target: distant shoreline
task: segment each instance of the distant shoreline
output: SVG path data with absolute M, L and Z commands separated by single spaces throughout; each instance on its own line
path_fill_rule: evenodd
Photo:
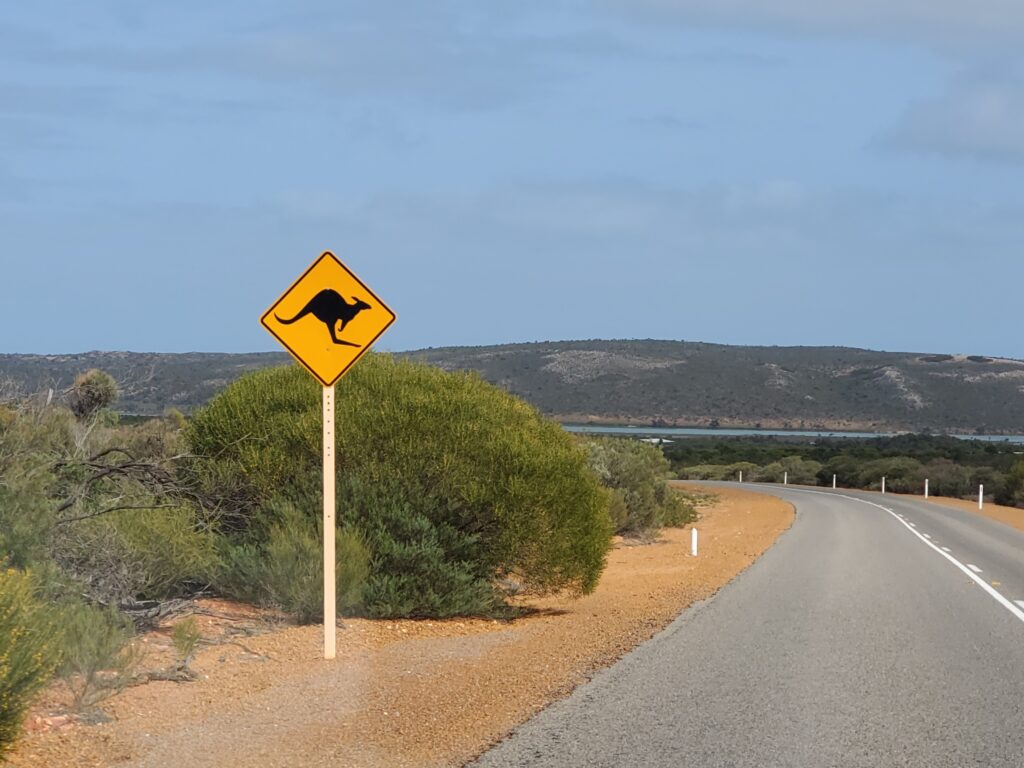
M 777 437 L 847 439 L 867 439 L 896 436 L 906 434 L 918 434 L 908 431 L 876 432 L 826 430 L 793 430 L 693 427 L 656 427 L 627 424 L 579 423 L 562 422 L 563 428 L 571 432 L 583 434 L 628 435 L 643 437 L 683 438 L 702 437 Z M 937 437 L 952 437 L 957 439 L 1024 444 L 1024 435 L 1004 434 L 987 434 L 983 435 L 969 434 L 943 433 L 929 435 Z

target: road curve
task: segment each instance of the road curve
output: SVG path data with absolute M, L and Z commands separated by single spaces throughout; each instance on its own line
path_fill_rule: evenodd
M 984 766 L 1014 768 L 1024 765 L 1024 621 L 1010 609 L 1024 594 L 1024 534 L 969 513 L 891 496 L 805 491 L 775 486 L 756 486 L 796 504 L 797 520 L 769 551 L 714 598 L 685 612 L 666 630 L 533 719 L 473 764 L 482 768 L 505 766 L 600 766 L 801 767 Z

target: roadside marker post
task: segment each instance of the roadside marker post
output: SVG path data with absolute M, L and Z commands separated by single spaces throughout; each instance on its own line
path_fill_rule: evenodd
M 925 478 L 924 493 L 924 498 L 927 499 L 929 498 L 929 479 Z
M 323 466 L 323 572 L 324 659 L 334 659 L 336 655 L 336 490 L 335 385 L 396 319 L 396 315 L 352 272 L 331 251 L 325 251 L 281 296 L 260 318 L 261 324 L 322 386 Z
M 979 486 L 978 506 L 979 510 L 983 510 L 984 492 L 984 486 L 983 484 Z
M 886 478 L 887 477 L 883 476 L 881 482 L 881 493 L 884 494 L 886 493 Z
M 696 557 L 698 553 L 698 532 L 696 528 L 692 528 L 691 531 L 691 556 Z
M 784 473 L 784 485 L 788 485 L 788 471 L 787 471 L 785 472 Z
M 742 483 L 743 481 L 743 474 L 742 470 L 739 471 L 738 482 Z
M 837 488 L 837 475 L 833 474 L 832 484 L 832 488 L 835 489 Z

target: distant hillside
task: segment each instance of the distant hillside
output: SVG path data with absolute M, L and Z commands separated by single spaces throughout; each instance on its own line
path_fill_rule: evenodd
M 99 368 L 109 373 L 118 381 L 122 391 L 116 408 L 125 413 L 155 415 L 172 406 L 186 412 L 210 399 L 222 388 L 245 372 L 265 367 L 284 364 L 292 359 L 287 353 L 250 353 L 242 354 L 196 353 L 177 354 L 118 352 L 89 352 L 69 355 L 0 355 L 0 379 L 12 382 L 21 392 L 39 392 L 52 388 L 59 393 L 70 385 L 77 374 L 91 368 Z
M 746 347 L 689 342 L 649 341 L 583 341 L 421 350 L 409 355 L 447 369 L 471 369 L 564 420 L 691 426 L 846 429 L 1024 433 L 1024 361 L 961 356 L 882 352 L 840 347 Z
M 1011 433 L 1024 434 L 1024 361 L 970 356 L 880 352 L 840 347 L 746 347 L 687 342 L 645 340 L 552 342 L 481 347 L 436 348 L 402 354 L 449 370 L 468 369 L 528 400 L 548 414 L 565 420 L 646 424 L 849 430 L 894 430 Z M 171 406 L 187 411 L 206 401 L 223 386 L 246 371 L 287 362 L 287 354 L 167 354 L 94 352 L 75 355 L 0 355 L 0 379 L 11 379 L 25 391 L 68 387 L 76 373 L 95 366 L 109 372 L 122 383 L 124 393 L 118 407 L 126 413 L 156 414 Z

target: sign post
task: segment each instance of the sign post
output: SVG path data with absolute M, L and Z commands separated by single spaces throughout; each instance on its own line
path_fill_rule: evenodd
M 336 438 L 335 385 L 396 319 L 395 314 L 330 251 L 325 251 L 261 317 L 261 324 L 322 384 L 323 442 L 323 564 L 324 659 L 334 659 L 336 654 L 336 556 L 335 552 L 336 508 L 335 480 L 336 468 Z
M 336 654 L 336 634 L 333 630 L 336 625 L 336 562 L 335 547 L 336 523 L 335 476 L 336 472 L 335 451 L 335 419 L 334 404 L 335 386 L 323 387 L 323 566 L 324 576 L 323 599 L 324 627 L 324 659 L 334 659 Z

